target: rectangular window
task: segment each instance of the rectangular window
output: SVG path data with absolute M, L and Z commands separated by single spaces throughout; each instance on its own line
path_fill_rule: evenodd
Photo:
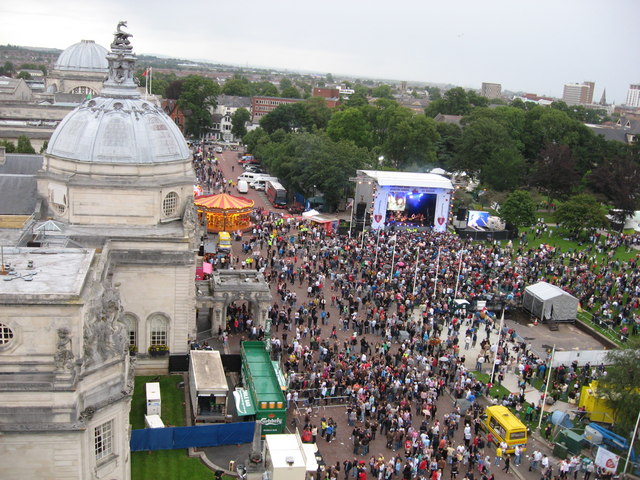
M 131 329 L 130 331 L 129 329 L 129 346 L 136 346 L 137 344 L 137 333 L 135 329 Z
M 113 452 L 113 419 L 106 422 L 94 428 L 94 445 L 96 460 L 98 461 L 112 454 Z
M 161 328 L 154 328 L 151 332 L 151 345 L 167 345 L 167 333 L 165 328 L 159 327 Z

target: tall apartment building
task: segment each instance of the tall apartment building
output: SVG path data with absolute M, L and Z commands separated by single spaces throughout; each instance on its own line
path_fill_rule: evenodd
M 481 96 L 492 99 L 495 98 L 500 98 L 501 94 L 501 84 L 495 83 L 491 83 L 483 82 L 481 88 L 481 93 L 480 91 Z
M 581 84 L 565 84 L 564 87 L 562 100 L 568 105 L 588 105 L 593 103 L 593 94 L 595 87 L 595 82 L 584 82 Z
M 625 103 L 627 106 L 634 107 L 640 107 L 640 84 L 631 84 L 628 91 Z

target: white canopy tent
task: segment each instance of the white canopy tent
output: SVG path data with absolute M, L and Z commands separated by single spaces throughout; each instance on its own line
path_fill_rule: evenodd
M 525 309 L 541 319 L 543 321 L 553 320 L 559 322 L 574 322 L 576 318 L 579 303 L 578 299 L 567 292 L 556 286 L 545 282 L 541 282 L 526 287 L 523 298 L 523 305 Z

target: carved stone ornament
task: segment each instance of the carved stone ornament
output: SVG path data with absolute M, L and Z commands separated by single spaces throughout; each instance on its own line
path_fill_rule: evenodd
M 131 49 L 132 47 L 129 38 L 133 36 L 131 33 L 125 32 L 120 29 L 123 27 L 127 27 L 127 21 L 119 21 L 116 31 L 114 34 L 114 39 L 111 47 L 115 49 Z
M 59 328 L 57 331 L 58 338 L 56 352 L 54 355 L 54 359 L 56 370 L 74 370 L 74 355 L 71 349 L 71 339 L 69 330 L 66 328 Z
M 90 421 L 93 417 L 96 411 L 95 408 L 91 407 L 86 407 L 79 415 L 79 421 L 84 422 Z
M 115 356 L 121 356 L 125 354 L 127 339 L 126 327 L 122 321 L 122 309 L 118 290 L 112 286 L 107 286 L 89 309 L 88 318 L 85 323 L 84 336 L 84 349 L 85 365 L 89 366 L 100 363 Z

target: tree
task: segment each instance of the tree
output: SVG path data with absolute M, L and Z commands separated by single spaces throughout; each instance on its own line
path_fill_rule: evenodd
M 608 159 L 604 162 L 588 177 L 589 183 L 593 190 L 600 193 L 610 200 L 615 208 L 618 212 L 617 219 L 619 223 L 623 225 L 626 218 L 631 215 L 637 210 L 640 202 L 640 166 L 637 161 L 629 155 L 621 158 L 612 158 Z
M 578 238 L 581 233 L 586 230 L 588 233 L 596 231 L 597 229 L 606 227 L 608 223 L 606 216 L 606 209 L 598 202 L 596 198 L 588 194 L 579 194 L 571 197 L 566 201 L 561 203 L 557 209 L 555 214 L 555 218 L 558 224 L 567 230 L 574 238 Z
M 277 87 L 273 83 L 266 81 L 252 83 L 252 87 L 255 95 L 262 96 L 272 97 L 276 97 L 279 95 Z
M 28 137 L 24 135 L 18 137 L 17 144 L 15 152 L 17 153 L 32 154 L 36 153 Z
M 178 103 L 186 117 L 186 132 L 199 138 L 204 133 L 206 129 L 212 125 L 210 108 L 215 108 L 216 104 L 216 99 L 220 92 L 220 88 L 218 84 L 210 79 L 195 75 L 190 75 L 184 79 Z
M 264 116 L 260 119 L 260 126 L 266 131 L 271 134 L 280 129 L 287 133 L 308 128 L 312 125 L 312 121 L 305 105 L 301 102 L 289 103 L 280 105 L 268 114 Z
M 11 61 L 6 61 L 3 66 L 0 70 L 0 75 L 11 77 L 15 74 L 16 70 L 14 65 Z
M 462 130 L 458 125 L 453 123 L 437 122 L 436 125 L 436 129 L 439 135 L 439 139 L 436 143 L 436 153 L 438 164 L 446 169 L 450 169 L 454 166 L 457 154 L 458 145 L 462 134 Z
M 42 154 L 42 153 L 47 152 L 46 151 L 48 147 L 48 140 L 45 140 L 41 148 L 39 153 Z
M 459 154 L 456 160 L 456 167 L 461 170 L 471 174 L 477 173 L 481 172 L 486 163 L 498 152 L 505 150 L 512 150 L 514 147 L 514 143 L 505 127 L 498 122 L 492 119 L 483 117 L 466 126 L 463 130 L 460 142 Z
M 165 94 L 166 98 L 176 100 L 180 98 L 181 91 L 183 86 L 184 80 L 174 80 L 166 87 Z
M 439 87 L 432 86 L 428 86 L 427 85 L 426 90 L 427 91 L 429 96 L 429 100 L 432 101 L 440 100 L 442 97 L 441 91 Z
M 631 438 L 640 407 L 640 391 L 638 387 L 640 383 L 640 340 L 632 339 L 620 349 L 612 350 L 607 353 L 607 375 L 600 378 L 598 385 L 598 394 L 604 395 L 615 414 L 614 430 L 628 438 Z
M 327 129 L 327 133 L 332 140 L 337 142 L 342 141 L 350 141 L 358 147 L 370 148 L 373 143 L 373 130 L 371 125 L 360 108 L 348 108 L 334 113 L 328 123 Z
M 248 79 L 238 74 L 226 80 L 222 88 L 222 93 L 226 95 L 231 95 L 245 97 L 250 97 L 252 94 L 252 86 Z
M 390 86 L 386 84 L 381 84 L 373 89 L 371 93 L 373 97 L 382 98 L 387 98 L 392 99 L 393 97 L 392 90 Z
M 281 90 L 281 96 L 284 98 L 292 98 L 297 99 L 301 98 L 300 92 L 298 90 L 295 86 L 292 85 L 285 88 Z
M 529 192 L 521 190 L 516 190 L 510 194 L 503 203 L 500 208 L 499 214 L 500 218 L 504 220 L 506 224 L 513 226 L 516 230 L 523 227 L 527 227 L 533 225 L 536 221 L 536 205 Z
M 476 107 L 484 107 L 488 106 L 488 99 L 480 96 L 472 91 L 467 92 L 461 87 L 456 87 L 446 91 L 442 99 L 432 100 L 425 110 L 426 116 L 434 117 L 440 113 L 452 115 L 467 115 Z
M 0 140 L 0 145 L 1 147 L 5 147 L 5 152 L 8 153 L 15 153 L 16 147 L 13 143 L 7 140 L 2 140 L 1 142 Z
M 576 161 L 571 150 L 568 146 L 551 143 L 546 145 L 541 152 L 537 161 L 534 166 L 531 177 L 531 182 L 539 191 L 547 194 L 550 203 L 552 199 L 564 199 L 578 185 L 580 178 L 576 166 Z
M 325 98 L 320 97 L 309 97 L 304 103 L 308 113 L 310 121 L 315 127 L 322 130 L 326 129 L 328 123 L 332 115 L 332 110 L 327 106 Z
M 243 138 L 247 132 L 246 125 L 250 120 L 251 116 L 249 111 L 244 108 L 238 108 L 234 113 L 231 118 L 232 122 L 232 128 L 231 132 L 235 138 Z
M 512 190 L 521 185 L 525 169 L 525 163 L 523 158 L 519 151 L 513 147 L 507 147 L 495 151 L 491 156 L 487 158 L 480 172 L 480 182 L 497 191 L 502 192 Z
M 32 79 L 32 77 L 30 73 L 25 71 L 21 71 L 17 76 L 17 78 L 21 79 L 30 80 Z

